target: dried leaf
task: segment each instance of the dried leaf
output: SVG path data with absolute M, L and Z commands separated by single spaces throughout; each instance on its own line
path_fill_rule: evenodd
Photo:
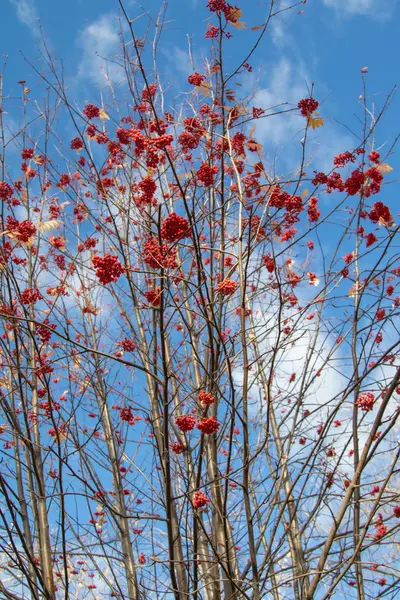
M 196 86 L 197 91 L 202 94 L 206 96 L 210 96 L 210 87 L 207 85 L 203 83 L 199 86 Z
M 378 170 L 382 173 L 387 173 L 393 171 L 393 169 L 390 165 L 386 163 L 383 163 L 377 166 Z
M 41 232 L 50 231 L 50 230 L 55 228 L 59 229 L 61 224 L 61 221 L 55 220 L 52 220 L 48 221 L 40 221 L 35 224 L 37 230 Z
M 261 29 L 266 25 L 264 24 L 260 25 L 251 27 L 251 30 L 259 30 Z
M 258 143 L 254 140 L 249 140 L 246 145 L 248 145 L 247 146 L 251 152 L 258 152 L 262 151 L 263 147 L 262 145 Z
M 229 13 L 229 21 L 232 23 L 239 20 L 243 13 L 241 9 L 237 7 L 232 7 Z
M 210 74 L 213 74 L 220 71 L 220 66 L 216 63 L 211 67 L 210 72 Z
M 306 189 L 308 188 L 304 189 L 301 195 L 302 199 L 304 199 L 308 194 L 308 189 Z
M 239 29 L 246 29 L 247 27 L 246 23 L 242 21 L 234 21 L 236 22 L 231 22 L 231 25 Z
M 109 120 L 109 117 L 106 111 L 102 108 L 99 111 L 99 118 L 102 120 L 106 119 Z

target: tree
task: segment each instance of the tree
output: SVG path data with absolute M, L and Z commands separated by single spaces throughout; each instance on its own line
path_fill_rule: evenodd
M 397 459 L 400 375 L 398 330 L 400 262 L 396 237 L 398 231 L 384 184 L 389 180 L 391 147 L 383 153 L 377 150 L 378 126 L 391 97 L 379 108 L 369 106 L 365 80 L 361 104 L 364 120 L 354 146 L 333 157 L 330 171 L 314 171 L 308 144 L 324 122 L 314 86 L 295 105 L 255 106 L 243 83 L 271 23 L 282 10 L 300 9 L 305 1 L 286 9 L 271 1 L 264 24 L 254 27 L 254 47 L 232 68 L 228 58 L 231 33 L 238 39 L 244 24 L 241 10 L 222 0 L 208 0 L 210 53 L 201 72 L 191 72 L 181 100 L 175 103 L 157 72 L 157 50 L 165 19 L 164 6 L 141 39 L 122 1 L 121 52 L 126 86 L 124 99 L 111 85 L 105 104 L 95 100 L 78 108 L 70 99 L 60 71 L 43 41 L 44 69 L 31 65 L 47 87 L 48 97 L 42 108 L 32 107 L 29 88 L 21 81 L 23 127 L 7 141 L 7 110 L 0 111 L 3 146 L 1 165 L 1 397 L 0 536 L 3 598 L 90 598 L 212 600 L 355 597 L 361 599 L 398 594 L 397 548 L 400 512 Z M 267 165 L 256 127 L 265 119 L 283 119 L 297 117 L 301 141 L 298 165 L 285 175 Z M 22 161 L 17 164 L 7 150 L 17 147 Z M 75 134 L 66 139 L 64 126 L 66 122 Z

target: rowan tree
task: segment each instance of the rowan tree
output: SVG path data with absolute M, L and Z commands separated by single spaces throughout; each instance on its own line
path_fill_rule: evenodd
M 370 102 L 365 74 L 361 80 L 360 126 L 352 146 L 331 157 L 329 169 L 318 171 L 310 144 L 324 126 L 324 105 L 311 82 L 295 105 L 257 106 L 247 80 L 273 22 L 284 10 L 303 11 L 305 0 L 289 7 L 273 1 L 265 5 L 265 23 L 253 27 L 254 40 L 239 64 L 231 65 L 230 44 L 239 44 L 246 11 L 223 0 L 209 0 L 205 37 L 210 52 L 197 72 L 194 67 L 178 97 L 171 93 L 157 68 L 157 51 L 166 21 L 163 6 L 157 19 L 139 18 L 120 1 L 122 93 L 109 82 L 109 92 L 78 106 L 71 97 L 60 67 L 42 40 L 42 63 L 27 62 L 47 89 L 46 101 L 34 103 L 25 80 L 21 84 L 19 103 L 23 125 L 7 140 L 7 106 L 16 100 L 7 95 L 7 70 L 2 94 L 1 215 L 1 389 L 0 542 L 3 598 L 19 600 L 102 598 L 195 600 L 371 598 L 397 596 L 400 504 L 397 467 L 400 378 L 398 322 L 400 265 L 397 216 L 390 158 L 396 145 L 379 139 L 379 125 L 389 106 L 391 95 L 379 106 Z M 257 138 L 257 129 L 264 120 L 297 118 L 299 134 L 292 144 L 297 157 L 290 171 L 281 173 Z

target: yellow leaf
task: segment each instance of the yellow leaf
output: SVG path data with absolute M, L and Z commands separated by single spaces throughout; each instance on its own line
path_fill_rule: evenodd
M 378 165 L 378 170 L 382 173 L 387 173 L 393 171 L 393 169 L 389 164 L 385 163 Z
M 99 118 L 102 120 L 106 119 L 109 120 L 109 117 L 106 111 L 102 108 L 99 111 Z
M 319 116 L 317 112 L 314 113 L 315 116 L 311 115 L 308 120 L 308 122 L 311 128 L 314 130 L 324 125 L 324 119 L 320 117 Z
M 61 222 L 57 220 L 52 220 L 48 221 L 40 221 L 35 224 L 38 231 L 42 232 L 49 231 L 55 228 L 59 229 Z

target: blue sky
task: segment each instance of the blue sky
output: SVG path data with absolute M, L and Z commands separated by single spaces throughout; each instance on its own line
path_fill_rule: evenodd
M 324 136 L 316 136 L 320 168 L 326 167 L 325 160 L 355 142 L 346 128 L 357 129 L 361 115 L 358 99 L 362 90 L 361 67 L 368 66 L 367 84 L 369 93 L 378 108 L 382 106 L 389 92 L 399 79 L 399 67 L 394 58 L 399 52 L 400 9 L 398 0 L 308 0 L 305 4 L 283 13 L 272 21 L 270 33 L 252 66 L 253 74 L 247 80 L 250 86 L 258 86 L 260 105 L 287 101 L 294 104 L 307 93 L 309 87 L 314 81 L 317 99 L 324 102 L 321 111 L 328 127 L 324 128 Z M 62 60 L 66 83 L 74 102 L 99 101 L 99 89 L 104 88 L 103 62 L 97 55 L 115 57 L 119 54 L 118 0 L 73 0 L 65 1 L 35 0 L 2 0 L 2 18 L 0 26 L 0 54 L 8 56 L 5 87 L 10 96 L 19 95 L 18 79 L 26 79 L 32 91 L 32 97 L 41 90 L 39 81 L 23 58 L 20 51 L 40 70 L 44 66 L 38 49 L 41 26 L 52 55 Z M 159 49 L 159 68 L 163 82 L 176 92 L 187 87 L 186 77 L 191 71 L 188 55 L 187 35 L 191 36 L 196 67 L 202 71 L 202 59 L 206 54 L 211 42 L 203 38 L 211 16 L 206 7 L 206 0 L 171 0 L 168 6 L 164 31 Z M 233 66 L 246 44 L 250 48 L 257 34 L 249 28 L 263 23 L 267 9 L 267 3 L 256 1 L 236 2 L 243 10 L 242 20 L 247 24 L 247 31 L 234 31 L 234 36 L 229 42 L 229 53 Z M 299 120 L 288 119 L 283 123 L 269 119 L 264 121 L 258 134 L 272 156 L 275 150 L 292 141 L 299 129 Z M 138 0 L 127 0 L 125 5 L 131 17 L 143 16 L 134 23 L 140 35 L 148 21 L 145 12 L 155 18 L 160 6 L 159 0 L 147 0 L 144 9 Z M 399 100 L 395 97 L 390 110 L 380 127 L 378 145 L 391 143 L 399 128 Z M 6 108 L 12 116 L 15 108 L 11 99 Z M 281 0 L 276 4 L 284 8 L 290 5 L 289 0 Z M 117 68 L 110 66 L 112 77 Z

